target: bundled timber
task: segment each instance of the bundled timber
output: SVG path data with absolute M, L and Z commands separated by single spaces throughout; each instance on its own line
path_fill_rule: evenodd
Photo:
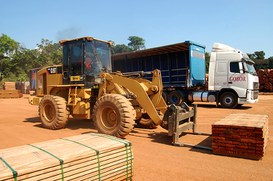
M 265 92 L 273 92 L 273 69 L 259 69 L 258 71 L 257 69 L 257 73 L 259 78 L 259 84 L 260 88 L 259 86 L 260 91 Z
M 23 97 L 23 95 L 20 90 L 16 90 L 16 86 L 15 82 L 4 82 L 3 86 L 3 90 L 0 90 L 0 98 L 19 98 Z
M 15 82 L 4 82 L 4 90 L 16 90 L 16 87 Z
M 0 181 L 23 180 L 29 181 L 44 180 L 52 181 L 55 180 L 132 180 L 132 171 L 133 154 L 130 142 L 110 136 L 101 134 L 89 133 L 76 136 L 59 139 L 27 145 L 0 150 Z
M 212 147 L 213 153 L 218 154 L 232 156 L 247 158 L 254 159 L 260 159 L 264 156 L 265 150 L 267 144 L 268 136 L 268 115 L 244 114 L 232 114 L 217 122 L 212 125 Z
M 23 97 L 23 94 L 18 90 L 0 90 L 0 98 L 19 98 Z

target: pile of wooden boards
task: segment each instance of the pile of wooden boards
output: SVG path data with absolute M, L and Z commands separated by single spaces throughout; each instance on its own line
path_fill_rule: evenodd
M 258 71 L 257 69 L 257 73 L 259 78 L 259 87 L 260 91 L 265 92 L 272 92 L 273 90 L 273 69 L 259 69 Z
M 16 90 L 16 83 L 14 82 L 4 82 L 4 86 L 3 84 L 4 88 L 4 90 Z
M 232 156 L 247 158 L 254 159 L 260 159 L 264 156 L 265 150 L 267 144 L 268 136 L 268 115 L 244 114 L 232 114 L 221 120 L 212 125 L 212 147 L 213 153 L 218 154 Z
M 23 97 L 23 95 L 20 90 L 16 90 L 15 82 L 4 82 L 3 89 L 4 90 L 0 90 L 0 98 L 19 98 Z
M 50 181 L 57 180 L 132 180 L 133 172 L 132 166 L 133 164 L 133 156 L 131 144 L 129 141 L 106 135 L 94 133 L 89 133 L 71 137 L 43 142 L 0 150 L 0 181 L 15 180 L 48 180 Z

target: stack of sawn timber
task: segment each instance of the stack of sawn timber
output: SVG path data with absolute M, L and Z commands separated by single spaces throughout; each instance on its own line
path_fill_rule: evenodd
M 273 69 L 261 69 L 257 70 L 257 72 L 259 79 L 259 90 L 263 92 L 273 92 Z
M 212 125 L 212 147 L 213 153 L 218 154 L 239 157 L 254 159 L 258 160 L 264 156 L 265 150 L 267 144 L 268 136 L 268 115 L 246 114 L 232 114 L 217 122 Z
M 5 90 L 0 90 L 0 98 L 20 98 L 24 95 L 18 90 L 16 90 L 15 82 L 4 82 L 4 86 L 3 89 Z
M 29 181 L 44 180 L 48 180 L 50 181 L 57 180 L 132 180 L 132 168 L 133 154 L 130 142 L 110 136 L 101 134 L 89 133 L 71 137 L 43 142 L 0 150 L 0 181 L 13 180 L 25 180 Z

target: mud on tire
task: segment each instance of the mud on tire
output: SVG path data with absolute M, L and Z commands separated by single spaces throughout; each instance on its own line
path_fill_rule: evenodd
M 63 98 L 58 96 L 46 95 L 45 95 L 41 101 L 39 105 L 39 115 L 41 119 L 43 127 L 50 129 L 57 129 L 64 128 L 67 123 L 68 117 L 68 112 L 66 108 L 66 100 Z
M 107 94 L 107 95 L 100 97 L 97 101 L 94 107 L 93 112 L 93 119 L 95 128 L 101 133 L 112 135 L 118 137 L 124 137 L 130 133 L 134 127 L 136 114 L 134 109 L 130 101 L 123 96 L 118 94 Z

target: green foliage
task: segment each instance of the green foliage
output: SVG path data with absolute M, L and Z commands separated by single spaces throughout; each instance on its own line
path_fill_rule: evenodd
M 206 73 L 208 73 L 209 69 L 210 55 L 208 52 L 205 52 L 205 61 L 206 69 Z
M 1 58 L 1 57 L 8 56 L 16 51 L 19 46 L 19 43 L 12 39 L 8 36 L 4 34 L 3 33 L 0 37 L 0 60 Z
M 127 39 L 130 41 L 128 44 L 129 47 L 134 51 L 145 49 L 145 40 L 143 38 L 136 36 L 131 36 Z
M 253 60 L 255 63 L 255 68 L 258 69 L 272 69 L 273 67 L 273 57 L 271 57 L 267 59 L 265 59 L 265 55 L 264 51 L 255 51 L 254 53 L 250 54 L 248 54 L 249 58 Z
M 255 51 L 255 52 L 251 54 L 246 54 L 250 57 L 249 58 L 253 60 L 258 60 L 256 59 L 260 60 L 264 60 L 265 59 L 265 55 L 264 51 Z
M 273 67 L 273 56 L 272 56 L 268 58 L 268 62 L 269 60 L 268 65 L 271 70 Z
M 40 44 L 37 44 L 37 49 L 27 49 L 20 46 L 19 43 L 5 35 L 0 36 L 0 48 L 1 52 L 0 57 L 0 81 L 29 81 L 29 73 L 30 69 L 56 64 L 60 64 L 62 61 L 62 49 L 60 45 L 46 39 L 42 39 Z
M 37 50 L 39 54 L 38 55 L 38 62 L 42 64 L 42 65 L 46 64 L 47 65 L 60 64 L 62 61 L 62 46 L 57 43 L 54 44 L 53 42 L 48 40 L 49 39 L 42 39 L 40 44 L 37 44 L 38 49 Z
M 254 65 L 256 69 L 268 69 L 269 67 L 269 62 L 266 58 L 266 60 L 262 59 L 253 59 L 253 60 L 255 63 L 255 65 Z
M 145 40 L 143 38 L 136 36 L 131 36 L 127 39 L 131 42 L 128 43 L 128 46 L 124 44 L 118 44 L 113 46 L 112 49 L 112 54 L 122 53 L 127 52 L 135 51 L 145 49 Z
M 129 52 L 133 50 L 124 44 L 118 44 L 116 45 L 112 48 L 112 54 L 121 53 L 125 52 Z

